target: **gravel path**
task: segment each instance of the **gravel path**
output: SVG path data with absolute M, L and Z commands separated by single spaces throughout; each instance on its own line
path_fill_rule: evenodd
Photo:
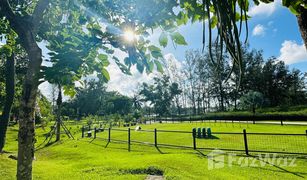
M 163 176 L 155 175 L 148 175 L 145 180 L 164 180 Z

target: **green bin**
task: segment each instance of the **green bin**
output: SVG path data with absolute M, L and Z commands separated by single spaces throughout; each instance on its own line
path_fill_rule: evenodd
M 198 128 L 197 131 L 197 137 L 200 138 L 202 137 L 202 133 L 201 128 Z
M 211 128 L 207 128 L 207 132 L 208 138 L 211 138 L 212 134 Z
M 202 137 L 205 138 L 206 138 L 206 128 L 202 128 Z

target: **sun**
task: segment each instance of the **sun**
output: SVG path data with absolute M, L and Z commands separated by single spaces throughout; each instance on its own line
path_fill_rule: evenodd
M 124 38 L 127 42 L 131 42 L 130 43 L 135 41 L 136 39 L 136 34 L 131 30 L 126 30 L 124 33 Z

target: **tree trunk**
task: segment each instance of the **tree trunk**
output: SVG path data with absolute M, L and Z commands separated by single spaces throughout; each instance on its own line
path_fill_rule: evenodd
M 220 110 L 223 111 L 225 110 L 224 105 L 224 92 L 221 80 L 219 83 L 219 91 L 220 95 L 219 93 L 220 97 Z
M 62 96 L 61 85 L 58 85 L 58 91 L 57 106 L 57 117 L 56 122 L 57 120 L 56 125 L 56 141 L 60 141 L 61 129 L 61 112 Z
M 181 115 L 181 109 L 180 104 L 179 97 L 177 97 L 175 98 L 177 109 L 178 114 Z
M 305 48 L 307 49 L 307 9 L 303 9 L 302 7 L 302 12 L 301 14 L 297 16 L 298 22 L 299 27 L 302 38 L 303 39 L 305 44 Z
M 34 155 L 35 126 L 34 117 L 34 110 L 38 88 L 40 76 L 40 69 L 42 61 L 42 51 L 38 46 L 36 42 L 36 37 L 39 26 L 42 19 L 45 11 L 49 5 L 49 0 L 40 0 L 35 2 L 37 2 L 33 10 L 33 15 L 16 15 L 12 8 L 7 0 L 0 0 L 0 18 L 4 17 L 10 22 L 10 26 L 18 35 L 21 44 L 25 49 L 29 57 L 29 61 L 26 75 L 23 84 L 23 88 L 21 102 L 19 127 L 18 136 L 18 150 L 17 173 L 17 180 L 32 180 L 32 163 Z
M 5 75 L 6 81 L 5 85 L 6 95 L 5 105 L 4 106 L 3 113 L 0 118 L 0 152 L 2 152 L 5 144 L 6 133 L 9 120 L 10 114 L 14 99 L 15 93 L 15 58 L 13 52 L 12 55 L 9 57 L 7 57 L 6 64 L 6 71 Z
M 193 115 L 196 115 L 196 107 L 195 94 L 193 89 L 192 90 L 192 95 L 191 93 L 192 97 L 191 100 L 192 98 L 192 104 L 193 108 L 192 106 L 193 110 Z M 191 88 L 194 88 L 193 87 L 191 84 Z
M 18 151 L 17 174 L 17 180 L 32 180 L 32 163 L 34 156 L 35 127 L 34 116 L 34 110 L 37 93 L 38 89 L 39 81 L 40 68 L 42 61 L 42 51 L 38 46 L 31 30 L 24 30 L 19 32 L 19 36 L 21 39 L 22 45 L 25 49 L 28 55 L 30 61 L 29 62 L 27 71 L 24 82 L 21 102 L 21 106 L 19 126 L 18 141 Z

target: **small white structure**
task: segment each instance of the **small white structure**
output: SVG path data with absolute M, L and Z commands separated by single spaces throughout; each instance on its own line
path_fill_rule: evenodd
M 140 126 L 136 126 L 135 131 L 137 131 L 141 130 L 141 127 Z

